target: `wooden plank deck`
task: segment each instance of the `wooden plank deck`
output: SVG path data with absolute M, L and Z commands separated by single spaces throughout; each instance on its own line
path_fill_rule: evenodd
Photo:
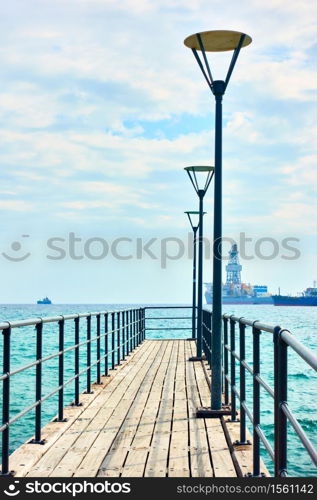
M 183 340 L 145 340 L 116 370 L 110 371 L 110 377 L 102 377 L 103 385 L 94 386 L 94 395 L 81 394 L 82 407 L 64 409 L 69 422 L 50 422 L 42 431 L 47 440 L 46 445 L 25 444 L 11 455 L 11 469 L 15 470 L 17 476 L 47 477 L 51 476 L 78 477 L 113 476 L 122 477 L 236 477 L 237 473 L 232 456 L 234 449 L 227 441 L 223 428 L 224 419 L 196 419 L 195 412 L 197 406 L 209 406 L 210 394 L 203 363 L 187 361 L 194 351 L 194 342 Z M 249 472 L 252 453 L 251 449 L 243 453 L 243 473 Z

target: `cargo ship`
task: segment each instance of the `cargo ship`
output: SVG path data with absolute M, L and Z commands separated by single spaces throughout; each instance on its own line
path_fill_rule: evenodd
M 222 287 L 222 304 L 241 305 L 263 304 L 272 305 L 273 303 L 272 295 L 268 291 L 268 287 L 265 285 L 252 285 L 241 282 L 241 275 L 242 267 L 239 261 L 239 254 L 237 244 L 233 244 L 229 252 L 229 259 L 226 268 L 226 282 Z M 205 292 L 205 296 L 207 304 L 212 304 L 213 288 L 212 283 L 205 283 L 206 290 Z
M 316 281 L 313 287 L 307 288 L 302 294 L 298 296 L 284 295 L 280 295 L 280 294 L 272 296 L 273 302 L 275 306 L 317 306 L 317 292 Z
M 51 300 L 47 297 L 46 297 L 42 299 L 37 301 L 37 304 L 43 304 L 41 305 L 45 304 L 44 305 L 48 304 L 52 304 Z

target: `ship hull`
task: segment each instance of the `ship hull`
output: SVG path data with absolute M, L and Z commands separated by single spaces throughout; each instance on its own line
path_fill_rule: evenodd
M 231 296 L 232 297 L 224 296 L 222 298 L 222 303 L 225 305 L 271 305 L 273 304 L 273 300 L 271 296 L 267 297 L 245 297 L 241 296 L 237 297 Z M 207 304 L 212 304 L 212 295 L 206 291 L 205 296 Z
M 273 302 L 275 306 L 317 306 L 317 296 L 311 297 L 304 296 L 300 297 L 280 296 L 276 295 L 278 296 L 273 296 Z

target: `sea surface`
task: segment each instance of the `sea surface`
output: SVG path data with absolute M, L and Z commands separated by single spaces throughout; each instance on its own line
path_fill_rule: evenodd
M 316 352 L 317 348 L 317 307 L 275 307 L 271 305 L 227 305 L 223 307 L 224 312 L 273 325 L 279 325 L 290 330 L 303 344 Z M 289 405 L 301 425 L 313 443 L 317 448 L 317 403 L 316 390 L 317 374 L 289 348 L 289 366 L 288 389 Z M 125 304 L 13 305 L 0 305 L 0 322 L 63 314 L 117 310 L 132 307 L 141 307 L 145 305 Z M 189 309 L 148 309 L 145 315 L 149 318 L 146 322 L 147 328 L 168 328 L 168 330 L 147 329 L 146 338 L 186 338 L 190 336 L 191 313 Z M 35 396 L 35 366 L 11 377 L 10 390 L 11 401 L 10 410 L 11 418 L 33 403 Z M 11 371 L 34 361 L 36 354 L 36 338 L 34 326 L 13 329 L 11 339 Z M 289 448 L 288 455 L 288 470 L 290 476 L 317 476 L 316 469 L 295 433 L 289 426 L 288 439 Z M 34 409 L 13 424 L 10 428 L 10 448 L 11 452 L 34 435 Z M 273 387 L 273 340 L 271 334 L 263 332 L 261 336 L 261 376 Z M 274 433 L 273 422 L 273 399 L 261 388 L 261 425 L 267 438 L 273 444 Z M 43 363 L 43 397 L 58 386 L 58 357 Z M 43 357 L 58 351 L 58 323 L 46 323 L 43 329 Z M 42 404 L 42 427 L 57 413 L 58 399 L 56 394 Z M 65 354 L 65 368 L 64 381 L 74 375 L 74 350 Z M 74 322 L 70 320 L 65 322 L 65 348 L 74 344 Z M 247 327 L 246 342 L 247 361 L 252 365 L 252 336 L 251 329 Z M 72 382 L 65 388 L 64 405 L 70 404 L 74 396 L 74 383 Z M 247 402 L 252 413 L 252 377 L 247 373 Z M 80 319 L 80 342 L 86 339 L 86 319 Z M 85 368 L 86 356 L 86 349 L 84 345 L 80 350 L 80 370 Z M 273 473 L 272 461 L 263 448 L 262 456 L 269 470 Z M 80 377 L 80 389 L 84 392 L 86 379 L 85 374 Z M 96 359 L 95 342 L 92 342 L 92 360 Z M 92 321 L 92 338 L 96 327 L 95 317 Z M 95 368 L 92 368 L 92 380 L 95 380 Z M 0 355 L 2 360 L 2 342 L 0 343 Z M 175 317 L 186 317 L 186 319 L 171 319 Z M 2 404 L 2 391 L 0 387 L 0 399 Z M 105 365 L 102 361 L 102 372 Z M 177 327 L 185 330 L 172 329 Z

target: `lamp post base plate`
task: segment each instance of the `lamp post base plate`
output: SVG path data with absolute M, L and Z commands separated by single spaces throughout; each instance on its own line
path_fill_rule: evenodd
M 47 440 L 45 439 L 38 440 L 34 439 L 31 440 L 27 443 L 32 444 L 37 444 L 42 445 L 46 444 Z
M 0 477 L 14 477 L 15 475 L 15 471 L 11 470 L 12 471 L 9 471 L 5 473 L 0 472 Z

